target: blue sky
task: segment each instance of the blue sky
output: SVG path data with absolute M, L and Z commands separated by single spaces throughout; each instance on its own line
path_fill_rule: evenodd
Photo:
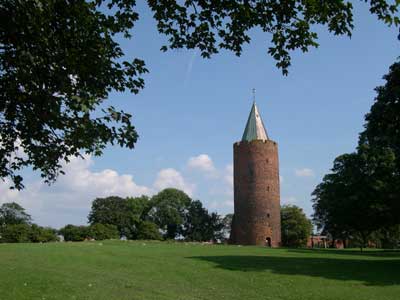
M 138 57 L 144 59 L 151 73 L 145 75 L 146 87 L 137 96 L 127 93 L 111 95 L 108 103 L 133 114 L 133 121 L 141 137 L 133 151 L 109 146 L 102 157 L 76 161 L 66 168 L 67 174 L 51 187 L 41 184 L 37 177 L 27 173 L 27 188 L 24 192 L 7 191 L 4 184 L 0 196 L 0 202 L 17 201 L 27 208 L 39 224 L 59 227 L 67 223 L 84 224 L 90 207 L 90 202 L 96 197 L 114 194 L 123 196 L 154 193 L 169 185 L 184 189 L 211 210 L 224 214 L 233 211 L 232 174 L 232 144 L 241 138 L 252 102 L 252 88 L 256 88 L 256 101 L 270 137 L 279 144 L 281 184 L 281 202 L 295 204 L 302 207 L 309 216 L 312 212 L 310 193 L 329 170 L 335 157 L 343 153 L 353 151 L 364 122 L 364 115 L 368 112 L 375 95 L 374 88 L 383 83 L 382 77 L 399 55 L 400 43 L 397 39 L 398 29 L 387 27 L 370 14 L 366 4 L 355 2 L 355 27 L 352 38 L 334 36 L 318 26 L 320 47 L 307 53 L 294 52 L 288 77 L 283 76 L 267 53 L 270 37 L 257 30 L 251 31 L 252 43 L 244 47 L 242 57 L 236 57 L 232 52 L 224 51 L 208 60 L 201 58 L 196 50 L 178 50 L 165 53 L 158 51 L 166 39 L 157 33 L 155 24 L 148 9 L 141 6 L 141 19 L 135 28 L 132 40 L 121 40 L 128 59 Z

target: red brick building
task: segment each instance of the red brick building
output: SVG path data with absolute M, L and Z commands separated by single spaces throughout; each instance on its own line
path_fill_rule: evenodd
M 329 240 L 327 236 L 321 235 L 311 235 L 313 236 L 309 236 L 307 242 L 307 247 L 310 248 L 325 248 L 329 247 L 330 240 Z
M 339 249 L 345 248 L 345 246 L 344 241 L 340 240 L 331 241 L 333 240 L 328 237 L 329 236 L 323 235 L 313 235 L 309 237 L 307 241 L 307 247 L 310 248 L 326 248 L 333 247 Z
M 265 245 L 273 247 L 279 246 L 281 242 L 280 213 L 280 197 L 279 174 L 278 148 L 277 143 L 269 139 L 265 127 L 259 114 L 257 106 L 253 103 L 243 136 L 241 141 L 234 144 L 234 215 L 232 226 L 230 241 L 235 244 L 250 245 Z

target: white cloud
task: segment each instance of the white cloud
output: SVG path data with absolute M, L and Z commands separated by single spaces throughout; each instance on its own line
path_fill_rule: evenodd
M 298 177 L 314 177 L 314 171 L 312 169 L 308 168 L 304 168 L 300 169 L 295 169 L 295 175 Z
M 0 182 L 0 204 L 7 202 L 16 202 L 21 204 L 32 216 L 35 222 L 44 225 L 59 227 L 69 223 L 76 224 L 82 224 L 86 223 L 88 214 L 93 200 L 98 197 L 116 196 L 125 197 L 129 196 L 152 195 L 165 188 L 172 187 L 180 189 L 184 191 L 190 196 L 192 196 L 196 186 L 187 182 L 180 172 L 172 168 L 162 169 L 157 174 L 154 183 L 150 186 L 139 185 L 135 181 L 133 176 L 129 174 L 120 174 L 116 171 L 108 168 L 98 172 L 91 171 L 91 167 L 95 164 L 90 155 L 85 155 L 84 159 L 73 157 L 69 163 L 62 166 L 65 174 L 60 176 L 55 183 L 50 186 L 39 180 L 25 183 L 25 189 L 21 191 L 15 190 L 10 190 L 11 183 L 7 178 L 4 182 Z
M 58 228 L 68 224 L 85 224 L 93 200 L 98 197 L 105 197 L 113 195 L 122 197 L 146 195 L 150 196 L 165 188 L 172 187 L 183 190 L 192 197 L 198 187 L 190 181 L 180 172 L 172 167 L 159 170 L 155 175 L 154 181 L 144 185 L 138 183 L 135 174 L 121 174 L 113 169 L 106 169 L 98 171 L 93 171 L 94 161 L 91 156 L 85 154 L 84 159 L 73 157 L 69 163 L 62 166 L 66 174 L 59 177 L 55 183 L 49 186 L 38 179 L 26 179 L 24 191 L 9 190 L 12 183 L 8 180 L 0 183 L 0 204 L 13 201 L 21 204 L 33 218 L 34 222 L 44 226 L 52 226 Z M 205 184 L 200 195 L 206 207 L 229 213 L 233 207 L 233 165 L 229 164 L 220 170 L 215 167 L 211 158 L 206 153 L 190 158 L 187 163 L 188 169 L 197 169 L 213 180 L 206 183 L 200 180 L 198 184 Z M 214 199 L 206 199 L 210 196 Z
M 90 156 L 86 156 L 84 160 L 77 158 L 75 158 L 63 168 L 66 172 L 66 176 L 60 177 L 59 182 L 65 188 L 81 192 L 89 191 L 100 196 L 116 195 L 121 197 L 132 196 L 139 196 L 143 194 L 151 194 L 152 190 L 148 187 L 137 185 L 134 181 L 132 175 L 120 175 L 115 171 L 111 169 L 106 169 L 99 172 L 92 172 L 89 168 L 94 164 Z
M 110 169 L 106 169 L 100 172 L 93 172 L 89 169 L 93 164 L 91 156 L 85 156 L 85 159 L 77 158 L 72 158 L 70 163 L 62 166 L 66 174 L 58 178 L 57 182 L 50 186 L 40 181 L 26 183 L 25 189 L 21 191 L 9 190 L 10 183 L 6 182 L 0 186 L 0 203 L 15 201 L 21 204 L 33 217 L 34 221 L 42 225 L 49 225 L 59 227 L 67 223 L 84 224 L 92 202 L 97 197 L 104 197 L 112 195 L 124 197 L 129 196 L 139 196 L 143 194 L 149 195 L 154 193 L 153 189 L 136 184 L 133 179 L 132 175 L 121 175 L 117 172 Z
M 188 168 L 196 170 L 198 170 L 205 173 L 205 174 L 213 177 L 217 177 L 217 171 L 215 167 L 211 158 L 206 154 L 201 154 L 199 155 L 194 157 L 190 157 L 187 163 Z
M 158 172 L 157 177 L 154 183 L 154 188 L 158 190 L 161 190 L 165 188 L 172 187 L 180 189 L 187 193 L 191 197 L 195 188 L 195 185 L 187 183 L 181 174 L 176 170 L 172 168 L 168 168 L 166 169 L 162 169 L 162 170 Z

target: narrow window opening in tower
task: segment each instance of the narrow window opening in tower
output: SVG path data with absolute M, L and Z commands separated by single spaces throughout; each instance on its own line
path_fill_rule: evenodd
M 268 214 L 267 212 L 267 218 L 271 217 L 270 216 L 269 212 Z
M 270 191 L 270 186 L 267 186 L 267 191 Z
M 249 179 L 252 180 L 253 175 L 254 175 L 252 163 L 251 165 L 249 162 L 248 167 Z
M 266 163 L 269 164 L 269 159 L 266 159 Z

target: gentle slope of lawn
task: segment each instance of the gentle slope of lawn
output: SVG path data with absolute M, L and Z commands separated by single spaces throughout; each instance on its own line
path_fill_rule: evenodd
M 356 251 L 268 249 L 260 247 L 248 247 L 188 244 L 183 243 L 175 244 L 156 242 L 132 242 L 109 241 L 103 242 L 32 244 L 0 244 L 0 300 L 37 299 L 177 299 L 275 299 L 302 299 L 307 300 L 320 299 L 366 300 L 370 299 L 385 300 L 400 300 L 400 253 L 393 252 L 371 251 L 360 253 Z

